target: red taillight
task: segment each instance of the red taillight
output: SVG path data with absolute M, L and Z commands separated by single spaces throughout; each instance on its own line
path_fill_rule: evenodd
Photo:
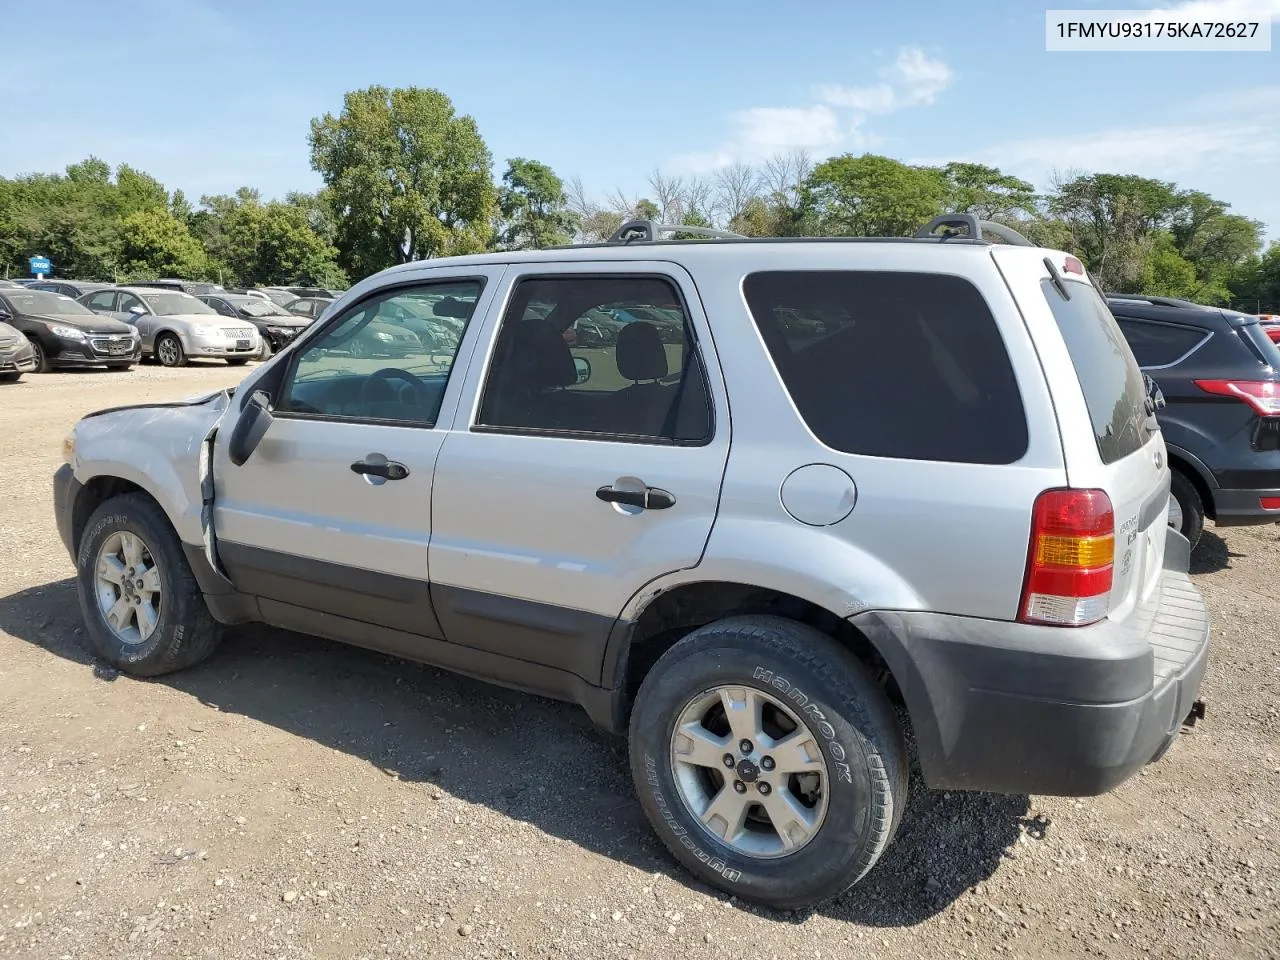
M 1020 606 L 1020 619 L 1024 622 L 1079 627 L 1102 619 L 1108 614 L 1114 562 L 1114 515 L 1109 496 L 1103 490 L 1055 489 L 1041 493 L 1034 504 L 1026 579 Z
M 1259 500 L 1260 508 L 1266 510 L 1280 510 L 1280 497 L 1261 497 Z
M 1076 257 L 1070 256 L 1066 256 L 1064 263 L 1064 271 L 1068 273 L 1073 273 L 1082 276 L 1084 275 L 1084 268 L 1082 263 Z
M 1280 344 L 1280 325 L 1272 325 L 1264 328 L 1267 335 L 1273 342 Z
M 1208 393 L 1240 400 L 1246 403 L 1261 416 L 1280 415 L 1280 383 L 1272 381 L 1204 380 L 1195 380 L 1196 386 Z

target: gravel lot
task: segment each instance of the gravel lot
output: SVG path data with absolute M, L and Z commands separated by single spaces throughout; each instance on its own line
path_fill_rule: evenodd
M 334 643 L 260 628 L 234 630 L 208 665 L 157 681 L 136 681 L 94 662 L 83 652 L 71 565 L 58 539 L 49 502 L 61 438 L 81 414 L 105 406 L 184 396 L 239 380 L 244 372 L 213 364 L 177 372 L 144 366 L 127 373 L 32 375 L 0 389 L 0 954 L 14 958 L 194 957 L 368 958 L 405 957 L 962 957 L 1280 957 L 1280 646 L 1280 538 L 1275 527 L 1208 533 L 1195 567 L 1214 619 L 1214 644 L 1206 687 L 1209 716 L 1159 763 L 1106 797 L 1086 800 L 931 793 L 915 787 L 897 842 L 860 888 L 813 913 L 777 914 L 746 907 L 695 884 L 662 853 L 631 794 L 623 744 L 596 732 L 577 708 L 510 692 Z

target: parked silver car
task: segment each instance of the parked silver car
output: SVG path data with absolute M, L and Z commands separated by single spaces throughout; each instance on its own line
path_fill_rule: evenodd
M 262 351 L 257 328 L 245 321 L 223 317 L 193 295 L 177 290 L 147 287 L 118 287 L 87 294 L 78 301 L 92 310 L 135 325 L 141 335 L 143 356 L 155 356 L 162 365 L 170 367 L 185 366 L 190 358 L 222 358 L 230 365 L 242 365 Z
M 68 436 L 53 488 L 59 531 L 75 563 L 87 639 L 97 657 L 146 677 L 198 664 L 216 648 L 220 625 L 259 621 L 373 648 L 581 704 L 600 726 L 629 737 L 631 771 L 643 809 L 670 852 L 701 880 L 743 898 L 792 909 L 837 895 L 866 875 L 892 839 L 907 803 L 908 758 L 897 706 L 908 716 L 925 784 L 936 789 L 1080 795 L 1103 793 L 1161 756 L 1204 708 L 1197 698 L 1208 656 L 1208 616 L 1188 573 L 1189 541 L 1167 526 L 1171 475 L 1151 396 L 1116 322 L 1078 259 L 1000 231 L 959 215 L 925 227 L 915 240 L 658 241 L 654 224 L 626 224 L 612 244 L 409 262 L 359 282 L 284 352 L 228 392 L 88 416 Z M 461 341 L 450 354 L 421 343 L 392 360 L 370 359 L 351 347 L 393 306 L 445 296 L 464 305 Z M 573 324 L 604 305 L 630 316 L 612 340 L 570 346 Z M 679 323 L 678 343 L 644 317 Z

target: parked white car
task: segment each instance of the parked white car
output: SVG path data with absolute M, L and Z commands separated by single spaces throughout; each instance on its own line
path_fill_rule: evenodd
M 223 317 L 196 297 L 177 290 L 142 287 L 119 287 L 86 294 L 79 302 L 97 313 L 113 317 L 136 326 L 141 337 L 143 357 L 154 356 L 166 367 L 184 367 L 190 358 L 219 358 L 234 366 L 244 364 L 260 352 L 261 344 L 258 331 L 252 324 L 241 320 Z

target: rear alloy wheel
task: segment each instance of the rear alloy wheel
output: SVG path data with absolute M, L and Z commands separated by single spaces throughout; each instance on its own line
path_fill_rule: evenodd
M 1171 471 L 1171 492 L 1169 508 L 1169 524 L 1189 540 L 1192 550 L 1196 547 L 1202 536 L 1205 518 L 1205 510 L 1201 496 L 1192 482 L 1177 468 Z
M 902 736 L 890 703 L 862 663 L 832 638 L 811 626 L 774 616 L 736 616 L 694 630 L 664 654 L 646 676 L 637 695 L 630 725 L 631 770 L 640 801 L 656 833 L 675 857 L 700 880 L 734 895 L 779 909 L 805 908 L 840 894 L 861 879 L 878 860 L 896 830 L 907 796 L 907 769 Z
M 162 334 L 155 342 L 155 355 L 163 366 L 173 368 L 186 366 L 188 362 L 182 346 L 177 337 L 172 334 Z
M 29 337 L 29 342 L 33 350 L 36 364 L 34 372 L 41 373 L 47 373 L 51 372 L 53 368 L 43 347 L 39 341 L 33 337 Z

